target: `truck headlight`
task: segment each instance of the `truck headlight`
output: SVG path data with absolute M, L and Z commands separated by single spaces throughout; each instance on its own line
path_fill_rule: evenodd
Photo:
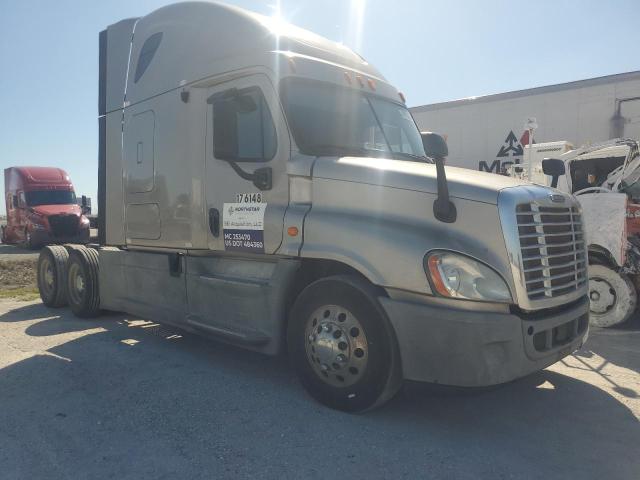
M 442 296 L 459 299 L 510 303 L 512 299 L 509 289 L 504 280 L 490 267 L 466 256 L 457 253 L 444 251 L 437 251 L 428 255 L 426 261 L 426 270 L 430 278 L 432 286 L 437 293 Z

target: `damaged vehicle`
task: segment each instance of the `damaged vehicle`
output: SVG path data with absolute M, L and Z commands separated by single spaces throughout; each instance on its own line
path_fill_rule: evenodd
M 577 198 L 581 206 L 585 232 L 588 244 L 589 270 L 590 321 L 592 325 L 607 327 L 622 323 L 629 319 L 636 309 L 638 277 L 640 273 L 640 158 L 637 141 L 627 139 L 617 139 L 603 143 L 574 149 L 561 155 L 556 159 L 545 159 L 540 161 L 542 169 L 547 176 L 546 183 L 564 192 L 571 193 Z M 520 169 L 521 173 L 527 169 Z

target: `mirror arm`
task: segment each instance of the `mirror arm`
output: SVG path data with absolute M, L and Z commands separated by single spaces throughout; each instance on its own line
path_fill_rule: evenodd
M 455 223 L 457 216 L 457 211 L 455 206 L 450 200 L 443 158 L 441 157 L 434 157 L 437 175 L 437 198 L 434 202 L 433 207 L 434 216 L 439 220 L 446 223 Z
M 249 181 L 252 181 L 255 186 L 261 190 L 270 190 L 272 187 L 272 171 L 271 167 L 266 167 L 260 168 L 251 173 L 244 171 L 233 161 L 227 160 L 227 161 L 236 173 L 242 178 Z

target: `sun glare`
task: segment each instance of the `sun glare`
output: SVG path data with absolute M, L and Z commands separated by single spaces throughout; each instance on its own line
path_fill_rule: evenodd
M 366 5 L 366 0 L 351 0 L 350 3 L 348 41 L 347 43 L 357 52 L 362 52 L 364 16 Z

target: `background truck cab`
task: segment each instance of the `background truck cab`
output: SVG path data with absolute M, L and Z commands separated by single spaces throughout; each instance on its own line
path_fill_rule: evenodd
M 11 167 L 4 170 L 7 224 L 2 231 L 2 243 L 21 243 L 30 248 L 50 243 L 61 243 L 66 242 L 87 243 L 89 239 L 89 221 L 82 213 L 82 207 L 77 204 L 73 185 L 68 175 L 64 170 L 53 167 Z

